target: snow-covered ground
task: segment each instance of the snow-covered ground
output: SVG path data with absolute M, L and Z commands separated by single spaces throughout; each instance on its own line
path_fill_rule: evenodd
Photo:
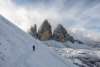
M 66 46 L 60 42 L 58 42 L 53 40 L 50 40 L 46 41 L 41 41 L 49 47 L 61 48 L 65 48 Z
M 56 50 L 55 48 L 56 52 L 67 60 L 68 59 L 72 60 L 72 62 L 80 67 L 100 67 L 100 51 L 98 50 L 92 49 L 94 50 L 83 49 L 79 49 L 65 48 L 58 48 L 60 49 L 56 48 Z
M 57 53 L 45 45 L 41 42 L 32 38 L 32 37 L 24 32 L 14 25 L 4 18 L 5 17 L 0 16 L 0 67 L 78 67 L 74 64 L 72 63 L 74 62 L 66 61 L 66 63 L 63 59 L 63 57 L 60 57 L 60 56 L 56 54 Z M 34 52 L 32 47 L 34 44 L 36 48 Z
M 100 67 L 100 48 L 99 47 L 97 48 L 98 47 L 94 48 L 93 48 L 91 44 L 90 46 L 86 44 L 70 43 L 72 42 L 61 43 L 56 41 L 48 40 L 50 41 L 44 41 L 44 43 L 48 45 L 51 49 L 55 51 L 55 53 L 56 53 L 64 59 L 62 60 L 68 61 L 68 60 L 79 67 Z
M 63 43 L 57 41 L 51 40 L 47 40 L 49 41 L 42 41 L 43 43 L 50 47 L 61 48 L 67 48 L 80 49 L 98 49 L 99 50 L 100 49 L 100 45 L 99 44 L 93 45 L 89 44 L 91 45 L 87 44 L 80 44 L 76 42 L 74 43 L 72 43 L 68 41 Z

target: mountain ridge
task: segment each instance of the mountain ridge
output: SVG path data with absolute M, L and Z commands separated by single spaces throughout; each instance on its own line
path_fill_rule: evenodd
M 30 32 L 33 37 L 37 37 L 37 39 L 42 40 L 42 41 L 46 41 L 46 40 L 55 40 L 55 41 L 59 41 L 59 42 L 66 42 L 66 41 L 69 41 L 73 43 L 76 42 L 81 44 L 83 44 L 83 42 L 79 40 L 77 40 L 67 32 L 67 30 L 63 27 L 63 25 L 60 24 L 58 24 L 58 26 L 54 29 L 54 31 L 52 32 L 52 27 L 51 25 L 47 19 L 46 20 L 44 20 L 43 24 L 41 26 L 38 30 L 36 29 L 38 32 L 34 32 L 34 31 L 32 31 L 32 27 L 34 29 L 34 27 L 33 26 L 30 28 Z M 36 35 L 33 35 L 33 34 L 36 34 Z M 35 24 L 36 25 L 36 24 Z M 36 26 L 37 27 L 37 26 Z M 41 32 L 40 32 L 41 31 Z M 37 34 L 36 33 L 37 33 Z

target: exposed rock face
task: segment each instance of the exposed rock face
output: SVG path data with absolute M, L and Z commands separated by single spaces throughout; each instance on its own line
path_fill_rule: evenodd
M 69 41 L 71 41 L 73 44 L 74 40 L 73 37 L 69 35 L 64 27 L 63 27 L 60 23 L 54 31 L 53 36 L 53 38 L 54 40 L 62 42 Z
M 39 35 L 39 39 L 44 41 L 45 40 L 49 40 L 52 36 L 52 30 L 51 26 L 48 21 L 49 20 L 45 20 L 39 29 L 38 34 Z
M 36 23 L 32 28 L 31 26 L 30 33 L 31 35 L 36 38 L 43 41 L 51 39 L 61 42 L 64 42 L 69 41 L 73 43 L 76 42 L 82 44 L 84 43 L 78 40 L 75 40 L 72 36 L 71 37 L 69 33 L 68 35 L 68 33 L 64 27 L 63 27 L 60 23 L 54 31 L 52 35 L 52 28 L 48 21 L 49 20 L 45 20 L 39 29 L 37 33 L 37 28 Z
M 34 26 L 30 28 L 30 33 L 33 37 L 38 38 L 37 28 L 36 23 Z
M 65 40 L 65 36 L 67 35 L 64 35 L 68 33 L 67 32 L 61 24 L 60 23 L 54 31 L 53 35 L 53 39 L 59 41 L 64 42 Z

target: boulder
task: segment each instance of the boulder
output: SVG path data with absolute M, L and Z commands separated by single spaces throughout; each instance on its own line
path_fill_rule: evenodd
M 43 41 L 48 40 L 52 37 L 52 29 L 50 23 L 49 24 L 48 20 L 45 20 L 41 26 L 38 31 L 39 39 Z

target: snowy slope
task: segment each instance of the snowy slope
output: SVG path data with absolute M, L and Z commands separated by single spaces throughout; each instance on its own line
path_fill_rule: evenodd
M 0 17 L 0 67 L 77 67 L 74 64 L 68 61 L 65 61 L 68 63 L 64 63 L 60 57 L 55 54 L 57 53 L 55 53 L 50 49 L 42 43 L 32 38 L 32 37 L 21 30 L 7 20 L 1 16 Z M 33 44 L 34 45 L 36 46 L 36 50 L 34 52 L 32 48 Z
M 82 44 L 68 42 L 64 43 L 57 42 L 55 41 L 50 40 L 48 41 L 42 41 L 49 46 L 51 49 L 52 47 L 53 52 L 57 53 L 57 54 L 63 58 L 63 60 L 67 61 L 70 60 L 70 62 L 71 62 L 79 67 L 100 67 L 100 48 L 99 47 L 97 48 L 98 47 L 93 48 L 92 45 Z
M 78 42 L 72 43 L 68 41 L 63 43 L 57 41 L 51 40 L 47 40 L 49 41 L 42 41 L 42 42 L 50 47 L 61 48 L 68 48 L 81 49 L 91 49 L 96 48 L 94 49 L 99 49 L 99 47 L 93 47 L 92 45 L 82 44 L 76 43 Z
M 69 41 L 62 43 L 57 41 L 51 40 L 47 40 L 49 41 L 40 41 L 42 42 L 50 47 L 61 48 L 67 48 L 80 49 L 100 49 L 100 45 L 98 44 L 94 45 L 90 44 L 80 44 L 76 42 L 74 43 L 72 43 Z
M 65 48 L 66 46 L 60 42 L 52 40 L 47 40 L 49 41 L 42 41 L 43 43 L 50 47 L 61 48 Z

